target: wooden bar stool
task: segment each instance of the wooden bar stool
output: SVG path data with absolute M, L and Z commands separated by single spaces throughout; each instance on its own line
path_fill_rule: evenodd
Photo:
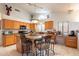
M 24 52 L 27 56 L 30 52 L 31 54 L 32 42 L 28 39 L 26 38 L 24 34 L 20 34 L 21 43 L 22 51 L 22 57 L 24 54 Z
M 42 47 L 42 38 L 38 38 L 40 39 L 37 39 L 34 41 L 36 49 L 36 56 L 39 54 L 40 54 L 41 57 L 42 53 L 41 54 Z M 40 53 L 37 52 L 39 51 Z
M 47 44 L 51 44 L 48 46 L 51 46 L 49 50 L 53 51 L 54 56 L 55 55 L 54 48 L 54 43 L 55 43 L 53 39 L 52 41 L 52 37 L 53 36 L 49 35 L 45 37 L 45 41 Z M 53 44 L 53 48 L 52 46 Z

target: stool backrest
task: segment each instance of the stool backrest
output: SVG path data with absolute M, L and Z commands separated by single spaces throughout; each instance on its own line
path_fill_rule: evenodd
M 26 39 L 25 34 L 20 34 L 21 43 L 25 42 L 24 43 L 26 42 Z
M 50 42 L 52 36 L 48 36 L 50 35 L 44 37 L 45 41 L 46 42 Z

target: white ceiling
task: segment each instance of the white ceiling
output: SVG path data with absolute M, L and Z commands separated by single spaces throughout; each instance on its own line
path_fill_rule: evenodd
M 54 13 L 63 12 L 68 12 L 68 10 L 79 11 L 79 4 L 75 3 L 71 4 L 72 3 L 68 4 L 70 3 L 31 3 L 34 5 L 39 6 L 37 7 L 31 6 L 33 5 L 29 5 L 26 3 L 15 3 L 10 5 L 13 5 L 25 10 L 26 11 L 32 14 L 39 13 L 52 13 L 50 14 Z M 38 7 L 42 7 L 44 9 L 39 10 L 41 9 L 39 8 Z
M 34 16 L 36 16 L 39 15 L 40 16 L 40 12 L 41 14 L 45 14 L 47 16 L 48 14 L 47 13 L 49 13 L 50 18 L 54 19 L 54 20 L 70 20 L 71 22 L 72 20 L 78 20 L 79 21 L 79 4 L 76 3 L 72 3 L 72 4 L 71 3 L 32 3 L 33 5 L 28 5 L 27 3 L 14 3 L 12 4 L 11 2 L 10 5 L 12 5 L 13 7 L 17 7 L 17 9 L 21 8 L 21 9 L 25 10 L 26 12 L 29 12 L 30 14 L 34 14 Z M 68 10 L 73 10 L 73 13 L 72 14 L 64 14 L 64 13 L 68 13 Z M 40 7 L 44 9 L 41 11 L 40 8 L 38 8 L 33 6 L 34 5 L 38 6 L 38 7 Z M 36 17 L 37 19 L 38 17 Z M 48 11 L 46 12 L 46 11 Z M 8 4 L 9 5 L 9 4 Z M 46 14 L 45 13 L 46 13 Z M 57 13 L 57 14 L 56 13 Z M 47 15 L 46 14 L 47 14 Z
M 74 4 L 76 3 L 71 4 L 65 3 L 32 3 L 40 7 L 45 8 L 43 9 L 51 13 L 58 12 L 68 12 L 68 10 L 72 10 L 73 9 L 75 11 L 79 11 L 79 4 Z M 25 10 L 26 11 L 30 12 L 31 13 L 36 13 L 37 9 L 38 11 L 39 12 L 41 13 L 41 11 L 39 10 L 40 9 L 31 5 L 27 5 L 27 3 L 18 3 L 16 4 L 12 4 L 15 5 Z M 44 12 L 44 11 L 43 10 L 43 12 Z

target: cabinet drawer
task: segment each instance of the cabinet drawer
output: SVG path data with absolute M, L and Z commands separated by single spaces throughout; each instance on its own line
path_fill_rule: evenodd
M 77 37 L 70 37 L 71 40 L 77 39 Z
M 76 48 L 77 44 L 76 42 L 72 41 L 70 41 L 68 45 L 71 47 L 72 47 Z

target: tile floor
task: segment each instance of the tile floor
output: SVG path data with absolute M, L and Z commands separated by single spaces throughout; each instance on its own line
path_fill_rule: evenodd
M 63 45 L 56 44 L 55 47 L 55 56 L 79 56 L 79 49 L 78 49 L 67 47 Z M 0 56 L 21 56 L 21 54 L 16 51 L 16 45 L 11 45 L 13 46 L 4 47 L 0 47 Z M 50 51 L 50 56 L 52 56 L 52 51 Z

